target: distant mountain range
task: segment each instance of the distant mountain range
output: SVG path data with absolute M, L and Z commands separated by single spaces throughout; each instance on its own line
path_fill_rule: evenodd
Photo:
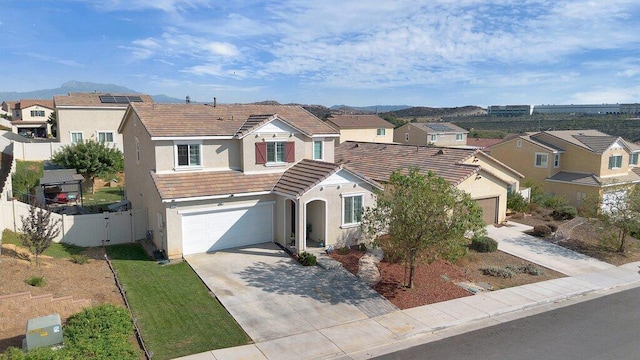
M 123 86 L 112 84 L 105 84 L 88 82 L 68 81 L 58 88 L 50 89 L 37 90 L 25 92 L 0 92 L 0 101 L 17 101 L 21 99 L 52 99 L 54 95 L 65 95 L 71 92 L 91 92 L 114 93 L 140 93 L 136 91 Z M 171 103 L 184 102 L 184 99 L 175 98 L 160 94 L 161 95 L 151 95 L 154 101 L 161 103 Z
M 377 105 L 358 107 L 346 105 L 335 105 L 330 107 L 331 110 L 336 111 L 342 111 L 348 114 L 349 113 L 357 112 L 360 113 L 380 113 L 389 112 L 411 108 L 411 106 L 405 105 Z

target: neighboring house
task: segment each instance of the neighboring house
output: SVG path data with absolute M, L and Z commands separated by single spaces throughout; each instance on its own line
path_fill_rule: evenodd
M 52 100 L 31 99 L 22 99 L 14 104 L 12 115 L 12 132 L 20 134 L 24 136 L 45 138 L 50 132 L 50 126 L 48 123 L 49 116 L 53 113 L 54 109 Z
M 468 131 L 451 123 L 444 122 L 442 123 L 407 123 L 394 130 L 393 141 L 401 144 L 422 145 L 447 146 L 467 146 L 467 137 Z
M 359 142 L 345 142 L 336 147 L 335 161 L 344 165 L 377 182 L 387 183 L 393 171 L 400 170 L 405 171 L 413 167 L 418 168 L 422 174 L 432 171 L 437 175 L 444 178 L 453 186 L 470 194 L 471 198 L 477 201 L 482 208 L 485 222 L 489 224 L 502 223 L 506 218 L 507 195 L 509 191 L 518 191 L 522 175 L 506 165 L 477 149 L 451 148 L 443 148 L 398 144 L 379 144 Z
M 380 186 L 346 167 L 334 163 L 334 142 L 339 136 L 337 131 L 299 106 L 265 105 L 147 104 L 134 102 L 130 104 L 119 128 L 124 139 L 126 194 L 134 209 L 147 209 L 150 233 L 157 247 L 165 251 L 169 258 L 271 241 L 303 251 L 310 246 L 352 243 L 359 238 L 359 225 L 362 208 L 375 204 L 373 189 Z
M 13 101 L 3 101 L 0 106 L 0 108 L 4 114 L 6 114 L 12 117 L 13 117 L 13 113 L 14 103 Z
M 505 140 L 501 138 L 467 138 L 467 147 L 479 149 L 484 151 L 490 155 L 489 148 L 494 145 L 500 143 Z
M 86 140 L 100 141 L 113 145 L 122 150 L 122 135 L 118 133 L 118 128 L 129 103 L 153 103 L 153 99 L 149 95 L 135 94 L 80 93 L 70 93 L 66 95 L 54 95 L 54 104 L 57 115 L 57 141 L 64 144 L 70 144 Z
M 389 143 L 393 142 L 394 125 L 376 115 L 333 115 L 327 119 L 328 123 L 340 132 L 340 143 L 347 141 L 359 141 L 370 142 Z
M 542 185 L 545 192 L 565 197 L 571 205 L 579 207 L 589 194 L 603 197 L 604 203 L 615 196 L 621 189 L 640 182 L 640 177 L 637 173 L 638 157 L 640 146 L 627 141 L 620 137 L 616 137 L 594 130 L 564 130 L 562 131 L 552 131 L 532 132 L 506 140 L 491 147 L 491 155 L 520 172 L 528 179 Z

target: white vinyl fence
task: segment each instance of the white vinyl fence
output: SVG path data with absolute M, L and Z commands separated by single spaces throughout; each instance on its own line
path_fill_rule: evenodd
M 52 218 L 60 220 L 61 234 L 53 241 L 68 243 L 87 247 L 126 243 L 145 238 L 147 226 L 147 212 L 143 209 L 118 212 L 107 212 L 99 214 L 77 215 L 63 215 L 52 213 Z M 15 200 L 11 201 L 2 203 L 2 219 L 3 229 L 10 229 L 14 231 L 19 231 L 22 225 L 22 217 L 28 217 L 30 205 Z

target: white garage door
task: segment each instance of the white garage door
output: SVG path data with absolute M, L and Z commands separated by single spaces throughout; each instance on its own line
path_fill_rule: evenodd
M 215 251 L 223 249 L 273 241 L 273 203 L 266 203 L 248 207 L 220 209 L 186 214 L 182 214 L 182 225 L 183 255 Z

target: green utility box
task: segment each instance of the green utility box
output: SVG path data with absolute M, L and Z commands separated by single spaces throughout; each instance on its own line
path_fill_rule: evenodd
M 54 314 L 46 316 L 32 319 L 27 321 L 26 337 L 22 347 L 26 350 L 42 347 L 49 347 L 62 344 L 63 340 L 63 335 L 60 316 L 59 314 Z

